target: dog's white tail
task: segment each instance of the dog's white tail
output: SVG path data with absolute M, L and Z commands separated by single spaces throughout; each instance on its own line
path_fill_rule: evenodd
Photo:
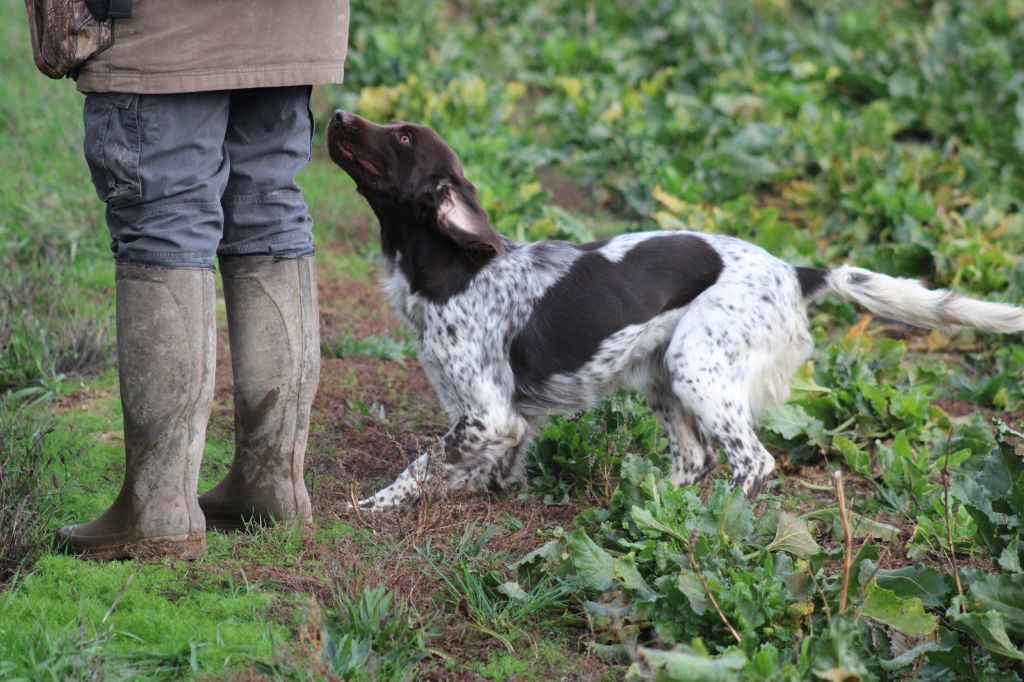
M 862 306 L 873 314 L 917 326 L 949 331 L 960 327 L 970 327 L 996 333 L 1013 333 L 1024 332 L 1024 309 L 1011 305 L 981 301 L 961 296 L 945 290 L 929 290 L 915 280 L 890 276 L 851 266 L 842 266 L 824 274 L 823 281 L 819 280 L 826 288 L 844 299 Z

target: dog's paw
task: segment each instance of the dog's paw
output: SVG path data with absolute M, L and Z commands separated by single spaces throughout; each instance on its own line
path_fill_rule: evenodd
M 346 513 L 350 514 L 376 511 L 376 505 L 372 502 L 372 498 L 366 498 L 368 499 L 358 501 L 354 503 L 350 502 L 344 505 L 343 510 Z
M 760 494 L 775 468 L 774 458 L 767 456 L 763 459 L 758 461 L 747 470 L 739 472 L 735 471 L 732 480 L 732 485 L 741 487 L 746 496 L 752 501 Z
M 393 490 L 394 486 L 390 486 L 369 497 L 346 505 L 346 510 L 350 513 L 377 513 L 410 505 L 419 499 L 419 495 L 403 488 L 398 490 Z

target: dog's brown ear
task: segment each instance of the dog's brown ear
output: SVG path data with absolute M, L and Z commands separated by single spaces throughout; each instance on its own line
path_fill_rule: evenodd
M 493 251 L 500 255 L 505 253 L 504 245 L 500 236 L 491 226 L 485 211 L 480 207 L 470 192 L 446 183 L 439 186 L 439 198 L 437 206 L 437 221 L 440 231 L 451 239 L 460 247 L 468 250 Z

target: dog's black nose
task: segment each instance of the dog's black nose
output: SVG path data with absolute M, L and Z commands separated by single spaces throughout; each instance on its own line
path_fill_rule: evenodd
M 355 117 L 348 112 L 339 109 L 335 112 L 333 116 L 333 120 L 335 123 L 344 124 L 351 122 Z

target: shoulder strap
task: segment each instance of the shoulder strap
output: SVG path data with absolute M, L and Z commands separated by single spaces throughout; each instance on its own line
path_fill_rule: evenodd
M 104 21 L 108 19 L 114 19 L 129 18 L 132 16 L 131 7 L 132 0 L 84 0 L 85 3 L 93 17 L 98 21 Z
M 131 8 L 132 0 L 109 0 L 109 9 L 108 16 L 115 19 L 122 18 L 131 18 L 132 14 Z

